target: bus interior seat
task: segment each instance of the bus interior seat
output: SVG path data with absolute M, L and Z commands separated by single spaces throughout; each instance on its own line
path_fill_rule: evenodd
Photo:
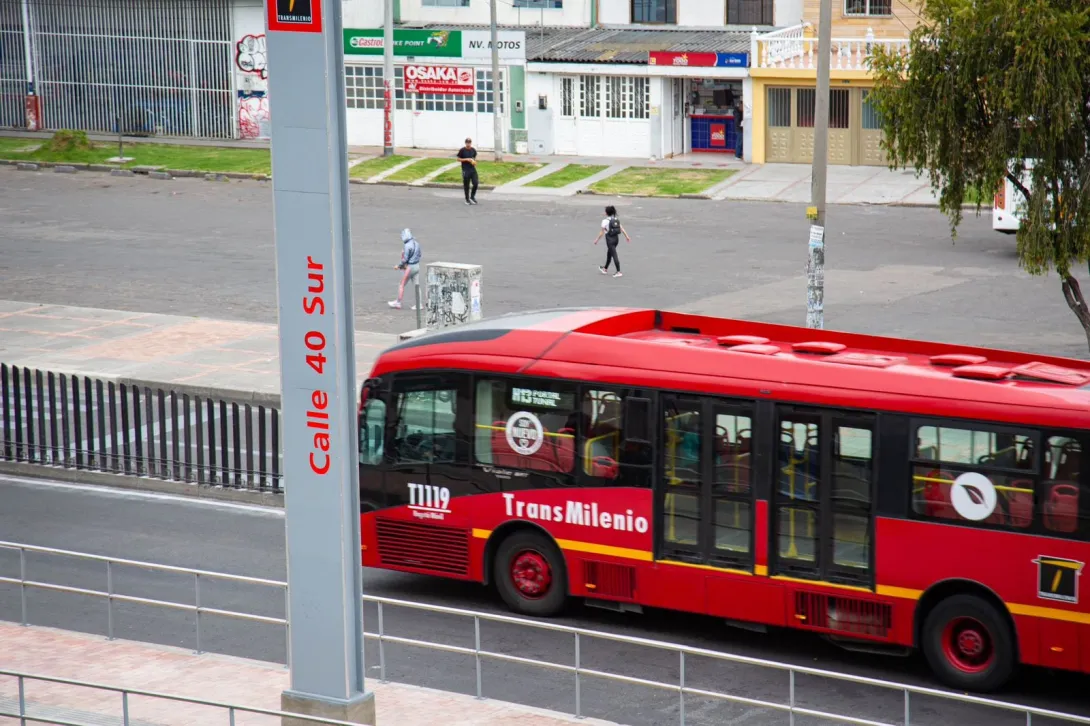
M 950 498 L 950 491 L 954 478 L 949 472 L 934 469 L 925 476 L 929 480 L 924 483 L 923 497 L 925 509 L 924 513 L 928 516 L 949 519 L 958 519 L 957 511 L 953 508 Z M 950 483 L 944 484 L 933 479 L 940 479 Z
M 1043 517 L 1046 528 L 1054 532 L 1071 533 L 1076 532 L 1078 528 L 1079 496 L 1079 490 L 1078 486 L 1068 481 L 1051 481 L 1044 484 L 1048 492 L 1043 507 Z

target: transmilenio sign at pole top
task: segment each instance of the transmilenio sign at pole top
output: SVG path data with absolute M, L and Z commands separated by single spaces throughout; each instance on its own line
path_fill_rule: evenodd
M 321 0 L 266 0 L 267 22 L 269 31 L 290 32 L 299 32 L 322 33 Z
M 394 29 L 394 55 L 404 57 L 452 58 L 487 60 L 491 58 L 490 31 L 440 30 L 418 29 Z M 384 31 L 380 29 L 344 29 L 344 56 L 382 56 L 384 48 Z M 525 31 L 500 31 L 497 36 L 500 59 L 525 61 Z

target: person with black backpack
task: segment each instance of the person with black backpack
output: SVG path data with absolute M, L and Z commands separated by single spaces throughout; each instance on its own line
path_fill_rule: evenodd
M 622 277 L 617 249 L 620 235 L 624 235 L 627 242 L 631 243 L 631 239 L 619 221 L 615 207 L 611 205 L 605 208 L 606 218 L 602 221 L 600 231 L 594 242 L 596 246 L 604 234 L 607 246 L 607 255 L 605 265 L 598 268 L 602 274 L 608 274 L 608 268 L 612 260 L 615 265 L 616 271 L 613 276 Z

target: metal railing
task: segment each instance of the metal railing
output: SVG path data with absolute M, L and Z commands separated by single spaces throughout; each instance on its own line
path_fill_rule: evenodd
M 363 601 L 377 605 L 377 632 L 364 632 L 365 640 L 378 641 L 380 680 L 387 681 L 386 644 L 394 644 L 468 656 L 475 661 L 476 697 L 483 699 L 483 664 L 485 660 L 522 665 L 570 674 L 573 678 L 574 715 L 583 717 L 582 688 L 585 678 L 600 679 L 678 694 L 679 726 L 686 726 L 686 697 L 706 698 L 786 713 L 793 724 L 795 716 L 806 716 L 860 726 L 912 726 L 911 707 L 914 697 L 931 698 L 1024 714 L 1026 726 L 1032 726 L 1035 717 L 1090 725 L 1088 717 L 975 696 L 733 654 L 667 642 L 581 628 L 550 622 L 382 597 L 363 595 Z M 289 627 L 287 619 L 206 607 L 200 604 L 200 581 L 217 580 L 278 588 L 287 594 L 287 582 L 236 575 L 0 541 L 0 549 L 19 551 L 20 578 L 0 577 L 0 583 L 20 586 L 23 625 L 28 624 L 26 593 L 30 587 L 106 599 L 109 637 L 113 638 L 113 605 L 114 601 L 169 608 L 197 614 L 197 652 L 201 652 L 201 615 L 215 615 Z M 799 706 L 796 697 L 797 676 L 811 676 L 902 693 L 904 718 L 896 723 L 872 720 Z M 785 703 L 752 698 L 694 687 L 686 684 L 686 665 L 696 657 L 781 671 L 788 674 L 788 697 Z M 582 664 L 582 645 L 588 639 L 609 641 L 669 652 L 678 658 L 678 682 L 659 681 L 589 668 Z M 574 661 L 571 665 L 486 650 L 481 646 L 481 622 L 501 623 L 572 636 L 574 647 Z M 473 619 L 474 647 L 466 647 L 386 634 L 385 611 L 389 606 Z M 194 577 L 195 605 L 123 595 L 113 592 L 112 570 L 119 565 Z M 104 563 L 108 590 L 101 591 L 29 580 L 26 571 L 26 553 L 61 556 Z M 287 658 L 290 663 L 290 637 Z
M 813 70 L 817 68 L 818 40 L 816 35 L 808 36 L 805 24 L 760 35 L 755 34 L 751 41 L 752 67 Z M 871 56 L 875 48 L 880 46 L 889 54 L 906 54 L 909 50 L 911 41 L 907 38 L 876 38 L 872 29 L 868 28 L 865 37 L 833 38 L 831 42 L 831 69 L 836 70 L 869 70 Z
M 222 487 L 279 492 L 282 486 L 279 411 L 275 408 L 190 395 L 172 390 L 114 383 L 83 376 L 61 374 L 0 363 L 0 460 Z
M 20 718 L 20 726 L 30 723 L 41 723 L 59 726 L 93 726 L 87 722 L 74 721 L 51 716 L 37 716 L 29 713 L 25 686 L 27 681 L 34 681 L 81 687 L 120 694 L 121 726 L 130 726 L 130 696 L 137 696 L 225 710 L 229 726 L 235 726 L 235 718 L 237 713 L 262 715 L 292 719 L 299 722 L 337 726 L 359 726 L 355 723 L 315 716 L 309 716 L 288 712 L 236 705 L 157 692 L 118 687 L 84 681 L 47 676 L 0 669 L 0 677 L 9 677 L 17 679 L 18 693 L 18 712 L 0 711 L 0 717 Z

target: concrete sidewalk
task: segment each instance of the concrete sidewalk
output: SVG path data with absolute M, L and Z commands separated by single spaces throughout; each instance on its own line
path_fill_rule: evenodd
M 855 166 L 829 166 L 827 181 L 827 204 L 875 204 L 915 206 L 937 206 L 939 198 L 932 192 L 927 175 L 918 177 L 913 170 L 892 171 L 883 167 Z M 765 201 L 808 203 L 811 199 L 811 166 L 796 164 L 765 164 L 749 166 L 729 179 L 711 195 L 714 200 Z
M 278 326 L 272 325 L 98 309 L 59 306 L 0 300 L 0 362 L 62 373 L 86 375 L 109 381 L 185 385 L 199 395 L 251 400 L 258 403 L 279 404 Z M 397 341 L 397 335 L 358 331 L 355 339 L 358 380 L 361 384 L 379 353 Z
M 41 627 L 0 622 L 0 669 L 276 711 L 280 710 L 280 694 L 289 687 L 289 672 L 282 666 L 227 656 L 194 653 L 179 648 L 139 643 Z M 382 683 L 368 676 L 365 687 L 375 693 L 378 726 L 424 726 L 428 724 L 447 726 L 554 726 L 618 726 L 612 722 L 572 716 L 504 702 L 394 683 Z M 25 690 L 28 716 L 84 723 L 120 723 L 121 694 L 67 685 L 27 680 Z M 128 704 L 130 724 L 174 726 L 228 723 L 228 713 L 223 709 L 131 695 Z M 0 676 L 0 713 L 18 713 L 18 686 L 15 678 Z M 239 713 L 233 722 L 250 726 L 280 726 L 278 717 Z M 0 724 L 18 723 L 18 719 L 0 718 Z

